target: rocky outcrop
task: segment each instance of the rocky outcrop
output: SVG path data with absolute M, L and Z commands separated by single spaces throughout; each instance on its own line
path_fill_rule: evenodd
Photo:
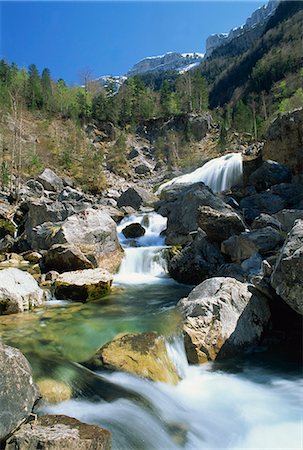
M 122 231 L 123 235 L 127 238 L 137 238 L 142 237 L 145 233 L 145 228 L 140 225 L 142 224 L 138 223 L 132 223 L 124 228 Z
M 99 299 L 110 291 L 113 278 L 109 272 L 103 269 L 88 269 L 86 270 L 82 270 L 67 272 L 58 276 L 55 281 L 55 296 L 59 299 L 67 299 L 75 301 L 86 302 Z
M 133 187 L 129 188 L 121 194 L 121 195 L 118 199 L 117 203 L 118 207 L 129 206 L 135 210 L 139 210 L 141 206 L 152 206 L 156 199 L 154 195 L 148 191 L 138 186 Z
M 291 173 L 288 167 L 284 165 L 271 160 L 268 160 L 263 162 L 261 166 L 249 176 L 248 181 L 249 184 L 255 187 L 258 192 L 263 191 L 269 188 L 274 185 L 282 183 L 289 183 L 291 180 Z
M 221 248 L 222 253 L 229 255 L 233 262 L 240 262 L 248 258 L 257 253 L 262 255 L 266 255 L 278 249 L 283 243 L 283 238 L 277 230 L 269 226 L 264 228 L 260 228 L 255 230 L 242 233 L 237 236 L 232 236 L 227 240 L 222 243 Z
M 90 361 L 85 364 L 91 368 L 98 369 L 102 366 L 111 370 L 116 370 L 128 372 L 153 381 L 158 381 L 176 384 L 179 379 L 176 369 L 169 356 L 166 347 L 165 341 L 163 337 L 154 332 L 148 332 L 144 333 L 129 333 L 117 338 L 103 346 Z
M 45 189 L 49 191 L 53 191 L 60 192 L 63 188 L 64 187 L 63 180 L 58 176 L 50 169 L 46 168 L 42 174 L 37 178 L 37 180 L 44 188 Z
M 212 244 L 204 231 L 199 230 L 191 243 L 186 246 L 182 249 L 173 249 L 173 254 L 168 263 L 168 271 L 172 278 L 181 283 L 188 284 L 197 284 L 214 275 L 222 264 L 224 263 L 224 259 L 222 255 L 215 245 Z
M 278 295 L 280 295 L 288 304 L 292 308 L 298 313 L 303 315 L 303 219 L 299 219 L 295 223 L 281 251 L 273 272 L 271 279 L 271 283 Z
M 28 419 L 32 412 L 34 406 L 40 397 L 38 389 L 34 382 L 31 368 L 27 360 L 18 349 L 13 348 L 0 343 L 0 397 L 0 447 L 2 441 L 18 428 L 24 421 Z
M 12 314 L 26 311 L 42 305 L 44 300 L 45 295 L 42 289 L 40 289 L 35 279 L 28 273 L 16 268 L 8 268 L 6 269 L 0 270 L 0 314 Z
M 265 158 L 272 159 L 288 166 L 293 174 L 303 174 L 303 160 L 302 156 L 303 140 L 303 109 L 301 108 L 290 112 L 280 114 L 270 125 L 266 133 L 266 140 L 263 152 Z
M 269 319 L 270 313 L 266 299 L 250 285 L 238 281 L 233 278 L 218 278 L 209 278 L 194 289 L 187 298 L 181 300 L 178 305 L 183 317 L 183 328 L 186 350 L 189 361 L 193 363 L 200 363 L 233 355 L 249 345 L 258 342 Z
M 40 449 L 51 450 L 111 450 L 111 433 L 100 427 L 83 423 L 74 418 L 69 417 L 62 415 L 47 415 L 38 418 L 34 424 L 28 424 L 24 425 L 7 441 L 5 450 L 38 450 Z

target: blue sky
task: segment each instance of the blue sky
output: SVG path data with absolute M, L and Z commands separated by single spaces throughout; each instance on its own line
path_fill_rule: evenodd
M 39 1 L 33 2 L 18 2 L 12 1 L 0 2 L 0 49 L 1 57 L 25 67 L 32 63 L 36 64 L 40 70 L 48 66 L 54 79 L 63 78 L 70 84 L 80 82 L 80 72 L 89 67 L 95 77 L 107 74 L 122 75 L 135 63 L 146 56 L 151 56 L 173 51 L 187 52 L 191 51 L 204 52 L 206 39 L 209 34 L 228 31 L 235 26 L 241 25 L 252 12 L 266 2 L 262 1 L 220 1 L 166 1 L 140 1 L 76 2 L 72 1 L 58 2 Z

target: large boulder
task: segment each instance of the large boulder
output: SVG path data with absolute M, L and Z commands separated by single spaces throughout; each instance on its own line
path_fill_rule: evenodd
M 0 408 L 0 446 L 2 449 L 1 442 L 6 438 L 20 426 L 31 415 L 34 406 L 40 397 L 38 389 L 34 382 L 31 368 L 27 360 L 18 349 L 13 348 L 0 343 Z
M 37 179 L 37 180 L 44 188 L 45 189 L 49 191 L 55 191 L 59 192 L 63 189 L 64 185 L 63 180 L 50 169 L 46 168 L 43 172 Z
M 231 278 L 216 277 L 208 279 L 194 289 L 187 298 L 181 300 L 178 305 L 183 317 L 183 328 L 186 350 L 189 361 L 193 363 L 203 363 L 207 361 L 234 355 L 241 350 L 251 344 L 258 342 L 269 319 L 270 312 L 267 300 L 250 285 Z
M 296 207 L 303 201 L 303 184 L 299 183 L 283 183 L 272 186 L 270 190 L 273 194 L 278 195 L 284 200 L 287 208 L 291 208 Z
M 299 219 L 295 223 L 285 242 L 275 266 L 271 279 L 271 283 L 278 295 L 282 297 L 289 306 L 299 313 L 303 315 L 303 219 Z
M 268 191 L 266 192 L 262 192 L 242 199 L 240 203 L 240 207 L 243 211 L 244 217 L 248 222 L 251 222 L 262 213 L 273 214 L 285 208 L 286 203 L 284 199 L 277 195 Z
M 150 192 L 145 189 L 138 186 L 129 188 L 121 194 L 117 201 L 117 206 L 120 208 L 124 206 L 126 207 L 129 206 L 138 211 L 141 206 L 152 206 L 156 199 L 156 197 Z
M 261 212 L 260 216 L 256 217 L 253 222 L 251 226 L 252 229 L 256 229 L 268 227 L 269 226 L 277 230 L 281 231 L 282 229 L 282 225 L 278 219 L 268 214 L 262 213 Z
M 210 242 L 205 232 L 199 230 L 196 235 L 192 243 L 188 244 L 184 249 L 179 250 L 176 248 L 171 251 L 172 255 L 168 263 L 168 269 L 170 276 L 180 283 L 191 284 L 196 284 L 200 283 L 207 278 L 216 274 L 220 266 L 224 263 L 224 259 L 222 255 L 215 245 Z
M 230 208 L 230 211 L 227 208 L 222 211 L 219 211 L 208 206 L 203 206 L 199 208 L 198 223 L 199 227 L 205 231 L 210 240 L 215 242 L 220 243 L 224 240 L 228 239 L 230 236 L 238 234 L 245 231 L 245 225 L 243 221 L 239 215 Z
M 282 229 L 288 233 L 289 232 L 290 232 L 294 224 L 297 219 L 303 219 L 303 209 L 284 209 L 274 214 L 274 218 L 275 218 L 281 223 L 282 227 Z
M 157 212 L 168 218 L 166 234 L 166 241 L 168 245 L 172 245 L 188 243 L 188 234 L 197 230 L 199 226 L 200 207 L 207 206 L 213 210 L 224 214 L 228 214 L 232 212 L 231 207 L 226 204 L 223 200 L 212 192 L 204 183 L 200 182 L 187 186 L 170 186 L 160 193 L 162 199 L 156 206 Z
M 35 279 L 28 273 L 16 268 L 9 268 L 0 270 L 0 314 L 12 314 L 29 310 L 42 305 L 45 297 L 44 290 L 40 289 Z
M 85 269 L 89 269 L 94 267 L 91 261 L 89 261 L 79 249 L 75 245 L 71 244 L 55 244 L 45 253 L 42 259 L 42 264 L 44 269 L 48 271 L 55 270 L 61 273 L 62 272 L 72 271 Z
M 125 237 L 128 238 L 137 238 L 142 237 L 145 233 L 145 228 L 140 225 L 142 224 L 138 223 L 133 223 L 123 228 L 122 232 Z
M 293 111 L 281 114 L 272 122 L 267 131 L 265 136 L 266 140 L 263 151 L 264 157 L 267 158 L 272 159 L 288 166 L 294 174 L 299 174 L 303 173 L 303 161 L 302 157 L 303 135 L 303 109 L 301 108 Z
M 113 278 L 111 274 L 107 271 L 99 268 L 100 269 L 91 269 L 66 272 L 58 276 L 55 281 L 55 296 L 59 299 L 67 299 L 77 301 L 86 302 L 99 299 L 110 291 Z
M 97 426 L 83 423 L 74 418 L 62 415 L 47 415 L 38 418 L 33 424 L 27 424 L 22 426 L 13 436 L 9 438 L 6 444 L 5 450 L 38 450 L 42 449 L 47 450 L 111 450 L 111 433 L 107 430 Z
M 115 339 L 101 347 L 93 358 L 85 364 L 91 368 L 96 369 L 103 367 L 113 370 L 125 371 L 153 381 L 158 381 L 176 384 L 179 379 L 176 369 L 169 356 L 166 348 L 165 339 L 161 336 L 154 332 L 147 332 L 145 333 L 128 333 Z
M 248 179 L 248 183 L 253 186 L 259 191 L 263 191 L 269 188 L 274 185 L 282 183 L 287 183 L 291 181 L 291 173 L 288 167 L 275 161 L 267 160 L 269 161 L 264 161 L 262 165 L 254 172 L 250 175 Z
M 240 262 L 248 258 L 257 253 L 262 255 L 266 255 L 278 249 L 283 243 L 283 238 L 277 230 L 269 226 L 264 228 L 260 228 L 255 230 L 242 233 L 237 236 L 232 236 L 221 244 L 221 252 L 229 256 L 233 262 Z

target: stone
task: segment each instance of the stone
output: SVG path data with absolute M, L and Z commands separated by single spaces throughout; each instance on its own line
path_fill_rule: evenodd
M 239 215 L 231 209 L 228 212 L 227 208 L 222 211 L 218 211 L 208 206 L 203 206 L 199 208 L 198 222 L 198 226 L 204 231 L 205 231 L 210 240 L 219 243 L 227 239 L 232 235 L 239 234 L 245 230 L 245 225 L 243 221 Z
M 12 314 L 22 312 L 33 309 L 42 305 L 44 300 L 45 295 L 42 289 L 40 289 L 35 279 L 28 273 L 16 268 L 10 268 L 6 269 L 0 270 L 0 314 Z
M 38 418 L 33 424 L 24 424 L 6 443 L 5 450 L 38 450 L 42 449 L 47 450 L 111 450 L 111 433 L 100 427 L 83 423 L 74 418 L 62 415 L 47 415 Z
M 0 343 L 0 406 L 0 443 L 19 427 L 24 421 L 28 419 L 31 414 L 36 403 L 40 397 L 38 389 L 34 382 L 31 368 L 25 356 L 17 349 Z
M 303 219 L 303 209 L 284 209 L 274 214 L 274 218 L 275 218 L 281 223 L 282 227 L 282 229 L 288 233 L 289 232 L 290 232 L 294 224 L 297 219 Z
M 145 164 L 142 163 L 135 167 L 135 172 L 136 174 L 145 175 L 149 174 L 151 171 L 150 167 L 149 167 Z
M 285 207 L 285 201 L 281 197 L 270 192 L 263 192 L 245 198 L 240 201 L 240 208 L 243 210 L 244 218 L 250 223 L 257 217 L 262 213 L 266 213 L 270 215 L 275 213 L 281 210 Z
M 270 317 L 270 310 L 266 299 L 251 285 L 237 281 L 233 278 L 216 277 L 208 279 L 196 287 L 189 295 L 178 303 L 183 319 L 183 330 L 186 350 L 189 363 L 202 363 L 235 355 L 250 345 L 259 341 L 265 326 L 268 322 Z
M 72 390 L 69 385 L 62 381 L 56 380 L 49 378 L 45 378 L 37 380 L 37 385 L 42 396 L 43 400 L 50 404 L 56 404 L 72 399 Z
M 106 270 L 98 268 L 99 269 L 91 269 L 66 272 L 59 275 L 55 281 L 55 296 L 59 299 L 67 299 L 75 301 L 86 302 L 98 299 L 110 292 L 113 279 L 112 275 Z
M 127 156 L 127 159 L 131 160 L 139 156 L 139 152 L 138 149 L 134 148 L 132 148 L 132 149 Z
M 283 183 L 272 186 L 270 190 L 273 194 L 278 195 L 285 201 L 285 206 L 288 208 L 295 208 L 303 199 L 303 184 L 299 183 Z
M 298 219 L 295 223 L 286 240 L 282 248 L 271 277 L 271 284 L 279 296 L 293 309 L 298 313 L 303 315 L 303 219 Z
M 45 275 L 45 279 L 46 281 L 50 281 L 52 283 L 57 279 L 60 274 L 56 271 L 53 270 L 48 272 Z
M 246 279 L 246 275 L 247 275 L 245 271 L 241 266 L 240 264 L 232 263 L 227 263 L 220 266 L 216 274 L 217 277 L 229 277 L 234 278 L 239 281 L 244 282 Z
M 251 174 L 261 167 L 263 161 L 263 157 L 262 152 L 264 143 L 258 142 L 253 144 L 248 147 L 243 149 L 242 153 L 243 183 L 245 187 L 249 182 L 249 178 Z
M 75 202 L 88 200 L 87 199 L 85 195 L 85 194 L 71 187 L 67 186 L 59 193 L 58 199 L 60 202 L 64 201 Z
M 95 369 L 102 367 L 112 370 L 124 371 L 154 381 L 158 381 L 175 384 L 180 380 L 175 367 L 168 354 L 164 338 L 153 331 L 145 333 L 128 333 L 122 336 L 119 336 L 99 349 L 95 356 L 85 364 L 89 367 Z
M 122 231 L 123 235 L 127 238 L 137 238 L 142 237 L 145 233 L 145 228 L 140 225 L 142 224 L 138 223 L 132 223 L 124 228 Z
M 282 183 L 290 183 L 292 175 L 288 167 L 284 165 L 271 160 L 267 160 L 254 172 L 250 175 L 248 179 L 248 183 L 256 188 L 259 192 L 267 189 L 274 185 Z
M 0 254 L 2 254 L 12 252 L 15 245 L 15 240 L 12 236 L 8 235 L 5 236 L 5 237 L 0 240 Z
M 0 239 L 2 239 L 8 235 L 12 237 L 14 237 L 16 231 L 16 227 L 12 222 L 11 220 L 4 218 L 0 216 Z
M 124 191 L 118 199 L 117 202 L 118 207 L 129 206 L 137 210 L 142 206 L 152 206 L 156 198 L 152 193 L 138 186 L 134 186 L 136 187 L 131 187 Z
M 282 230 L 282 226 L 280 222 L 274 217 L 268 214 L 261 213 L 260 216 L 256 217 L 253 222 L 251 226 L 252 229 L 255 229 L 264 228 L 268 226 L 280 231 Z
M 40 174 L 37 180 L 43 186 L 45 190 L 59 192 L 63 190 L 64 184 L 63 185 L 63 180 L 50 169 L 46 168 L 43 172 L 44 173 Z
M 39 252 L 35 252 L 29 251 L 30 252 L 26 252 L 22 255 L 24 259 L 25 260 L 31 263 L 37 263 L 41 260 L 42 256 Z
M 43 196 L 44 194 L 44 188 L 42 184 L 38 181 L 31 179 L 25 183 L 23 190 L 24 188 L 24 194 L 27 196 L 34 198 L 39 198 Z
M 232 236 L 227 240 L 222 242 L 221 249 L 222 253 L 229 255 L 233 262 L 240 262 L 253 256 L 254 254 L 259 253 L 262 255 L 266 255 L 278 249 L 283 243 L 283 237 L 279 232 L 271 227 L 266 227 L 255 230 L 242 233 L 237 236 Z
M 54 244 L 44 255 L 42 261 L 43 268 L 48 271 L 53 270 L 57 271 L 60 273 L 70 271 L 80 270 L 85 269 L 90 269 L 94 267 L 91 261 L 89 261 L 79 249 L 75 245 L 69 244 Z
M 171 257 L 168 262 L 168 271 L 171 277 L 180 283 L 189 284 L 197 284 L 215 274 L 219 268 L 224 262 L 223 256 L 214 244 L 210 242 L 205 232 L 200 229 L 195 236 L 192 242 L 180 250 L 174 249 Z

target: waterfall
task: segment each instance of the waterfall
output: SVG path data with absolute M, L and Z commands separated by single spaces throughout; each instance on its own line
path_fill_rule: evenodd
M 213 159 L 209 161 L 201 167 L 192 172 L 175 178 L 161 185 L 158 190 L 158 194 L 167 187 L 173 185 L 187 185 L 199 182 L 203 182 L 213 190 L 213 192 L 220 192 L 228 189 L 234 185 L 241 182 L 242 178 L 242 155 L 239 153 L 231 153 L 221 157 Z
M 153 212 L 129 216 L 123 219 L 117 228 L 118 236 L 119 240 L 125 251 L 125 256 L 122 262 L 118 273 L 115 277 L 115 282 L 119 284 L 136 284 L 168 281 L 167 275 L 166 260 L 164 256 L 164 252 L 167 247 L 164 246 L 164 238 L 161 234 L 166 227 L 167 219 Z M 133 223 L 139 223 L 145 230 L 144 236 L 134 239 L 129 239 L 124 236 L 122 232 L 124 228 Z

